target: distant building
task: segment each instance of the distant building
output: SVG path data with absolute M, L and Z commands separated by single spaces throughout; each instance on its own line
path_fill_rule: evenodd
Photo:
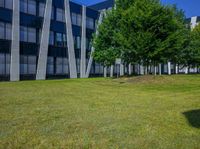
M 195 26 L 199 24 L 200 20 L 200 16 L 193 16 L 195 17 L 187 18 L 186 21 L 187 26 L 191 28 L 191 29 L 195 28 Z

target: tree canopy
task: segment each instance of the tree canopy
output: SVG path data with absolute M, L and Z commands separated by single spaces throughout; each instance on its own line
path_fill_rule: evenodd
M 199 53 L 200 42 L 199 35 L 199 26 L 190 33 L 190 29 L 187 28 L 185 24 L 185 17 L 183 11 L 176 8 L 176 6 L 166 6 L 162 5 L 159 0 L 116 0 L 116 7 L 111 10 L 107 11 L 107 12 L 101 25 L 99 25 L 98 30 L 99 34 L 94 36 L 93 44 L 95 51 L 93 55 L 95 60 L 100 63 L 107 66 L 112 65 L 115 61 L 116 58 L 121 58 L 126 64 L 133 63 L 141 63 L 144 65 L 155 65 L 169 61 L 176 63 L 184 63 L 193 64 L 199 62 L 199 54 L 193 54 L 195 53 Z

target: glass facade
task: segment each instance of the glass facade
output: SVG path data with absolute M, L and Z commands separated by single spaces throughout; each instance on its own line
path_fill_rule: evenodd
M 43 19 L 46 5 L 45 0 L 19 0 L 20 4 L 20 68 L 20 75 L 23 76 L 35 76 L 37 71 L 37 63 L 40 46 L 42 28 L 43 26 Z M 62 2 L 53 1 L 51 17 L 51 21 L 49 37 L 49 45 L 47 63 L 46 71 L 48 76 L 55 75 L 69 75 L 69 66 L 67 46 L 67 40 L 65 20 L 65 16 Z M 12 10 L 6 10 L 8 9 L 12 9 L 13 5 L 13 0 L 0 0 L 0 5 L 1 9 L 6 9 L 5 13 L 9 12 L 10 17 L 7 17 L 7 15 L 1 17 L 0 24 L 0 76 L 5 75 L 9 75 L 10 71 L 10 57 L 12 34 Z M 80 73 L 80 53 L 81 47 L 82 13 L 82 6 L 75 4 L 71 5 L 70 3 L 71 11 L 72 31 L 74 39 L 77 72 Z M 87 14 L 86 27 L 93 30 L 86 31 L 87 37 L 86 41 L 87 51 L 91 48 L 90 43 L 90 39 L 94 31 L 94 22 L 98 17 L 98 13 L 94 10 L 90 10 L 92 14 Z M 92 66 L 92 72 L 95 72 L 95 68 Z

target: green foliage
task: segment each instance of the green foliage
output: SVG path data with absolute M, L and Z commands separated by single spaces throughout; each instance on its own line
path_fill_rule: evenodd
M 95 49 L 94 58 L 96 61 L 101 63 L 105 65 L 109 65 L 113 64 L 116 58 L 120 58 L 126 63 L 142 63 L 145 65 L 161 63 L 168 61 L 176 63 L 194 63 L 198 62 L 198 55 L 195 56 L 194 60 L 187 60 L 186 59 L 194 56 L 191 51 L 192 47 L 198 47 L 197 43 L 199 44 L 198 40 L 193 39 L 198 37 L 192 34 L 192 42 L 190 45 L 190 30 L 186 27 L 185 22 L 185 17 L 183 11 L 176 8 L 176 6 L 163 6 L 159 0 L 116 0 L 116 7 L 107 13 L 102 24 L 98 27 L 99 34 L 94 37 L 93 45 Z M 198 52 L 197 48 L 194 49 Z
M 198 66 L 199 68 L 200 64 L 200 24 L 198 25 L 192 30 L 191 35 L 191 41 L 188 48 L 185 51 L 184 59 L 186 63 L 186 65 L 191 66 L 189 67 L 194 67 Z

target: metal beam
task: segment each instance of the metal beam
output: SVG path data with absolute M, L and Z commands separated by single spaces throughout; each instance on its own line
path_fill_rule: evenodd
M 46 0 L 46 4 L 44 16 L 43 26 L 42 31 L 40 44 L 39 55 L 37 69 L 36 80 L 45 80 L 46 78 L 47 62 L 48 53 L 49 39 L 50 26 L 51 18 L 52 4 L 52 0 Z
M 70 78 L 77 78 L 77 74 L 76 61 L 75 56 L 74 43 L 72 30 L 71 17 L 70 9 L 69 0 L 64 0 L 65 14 L 66 27 L 67 37 L 67 49 L 69 62 Z
M 11 56 L 10 73 L 10 81 L 19 81 L 20 79 L 20 0 L 13 0 L 13 9 L 12 26 L 12 35 L 11 52 Z

